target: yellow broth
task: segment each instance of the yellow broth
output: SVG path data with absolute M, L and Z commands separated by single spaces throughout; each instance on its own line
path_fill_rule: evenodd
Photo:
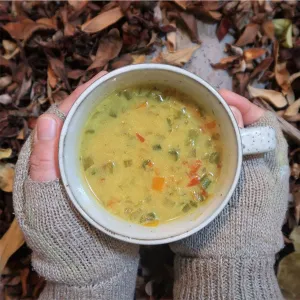
M 156 226 L 160 223 L 170 221 L 192 212 L 202 203 L 210 198 L 214 193 L 222 163 L 222 146 L 220 138 L 219 126 L 216 122 L 213 113 L 197 106 L 184 94 L 176 90 L 160 86 L 145 86 L 132 88 L 115 92 L 99 103 L 95 110 L 88 119 L 82 134 L 80 153 L 81 169 L 88 186 L 101 204 L 111 213 L 127 221 L 147 226 Z

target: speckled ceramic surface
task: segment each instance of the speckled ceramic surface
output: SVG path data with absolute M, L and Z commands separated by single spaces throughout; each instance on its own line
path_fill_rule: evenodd
M 240 132 L 242 140 L 242 149 L 243 155 L 255 154 L 262 153 L 270 151 L 275 148 L 276 144 L 276 140 L 275 133 L 273 129 L 269 127 L 256 127 L 252 128 L 248 128 L 240 129 Z

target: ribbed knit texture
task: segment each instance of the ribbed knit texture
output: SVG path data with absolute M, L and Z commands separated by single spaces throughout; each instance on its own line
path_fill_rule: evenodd
M 245 157 L 238 186 L 228 204 L 216 219 L 203 229 L 192 236 L 171 245 L 172 250 L 176 253 L 175 264 L 175 276 L 174 299 L 191 300 L 201 299 L 210 300 L 255 299 L 260 300 L 282 299 L 273 268 L 276 253 L 283 247 L 283 240 L 281 232 L 281 228 L 286 210 L 288 195 L 288 179 L 289 173 L 287 155 L 287 145 L 275 117 L 270 113 L 266 113 L 261 120 L 251 126 L 271 126 L 276 130 L 277 142 L 277 150 L 264 154 Z
M 119 299 L 129 300 L 133 299 L 139 257 L 137 245 L 122 242 L 110 237 L 89 225 L 76 210 L 67 196 L 62 183 L 58 180 L 41 183 L 32 181 L 28 176 L 29 166 L 29 159 L 31 151 L 31 140 L 28 139 L 21 151 L 17 165 L 13 196 L 14 200 L 14 207 L 17 219 L 23 231 L 27 243 L 32 250 L 32 264 L 35 270 L 47 280 L 47 285 L 40 298 L 44 300 L 97 300 L 110 300 Z M 57 114 L 53 107 L 50 112 Z

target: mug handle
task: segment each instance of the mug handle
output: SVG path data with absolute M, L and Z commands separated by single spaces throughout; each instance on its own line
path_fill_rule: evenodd
M 274 150 L 276 147 L 276 140 L 275 131 L 273 128 L 269 127 L 253 127 L 251 128 L 241 128 L 240 131 L 242 143 L 242 149 L 243 155 L 246 155 L 262 153 L 268 152 Z

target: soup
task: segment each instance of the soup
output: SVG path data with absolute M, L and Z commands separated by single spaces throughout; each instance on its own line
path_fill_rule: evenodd
M 195 211 L 204 201 L 208 201 L 213 195 L 218 183 L 218 178 L 222 165 L 222 147 L 219 127 L 212 112 L 207 111 L 193 103 L 189 97 L 175 89 L 159 86 L 143 86 L 117 91 L 100 102 L 89 118 L 82 133 L 80 156 L 82 174 L 90 189 L 100 203 L 111 213 L 127 221 L 136 223 L 146 226 L 156 226 L 160 223 L 170 221 Z

